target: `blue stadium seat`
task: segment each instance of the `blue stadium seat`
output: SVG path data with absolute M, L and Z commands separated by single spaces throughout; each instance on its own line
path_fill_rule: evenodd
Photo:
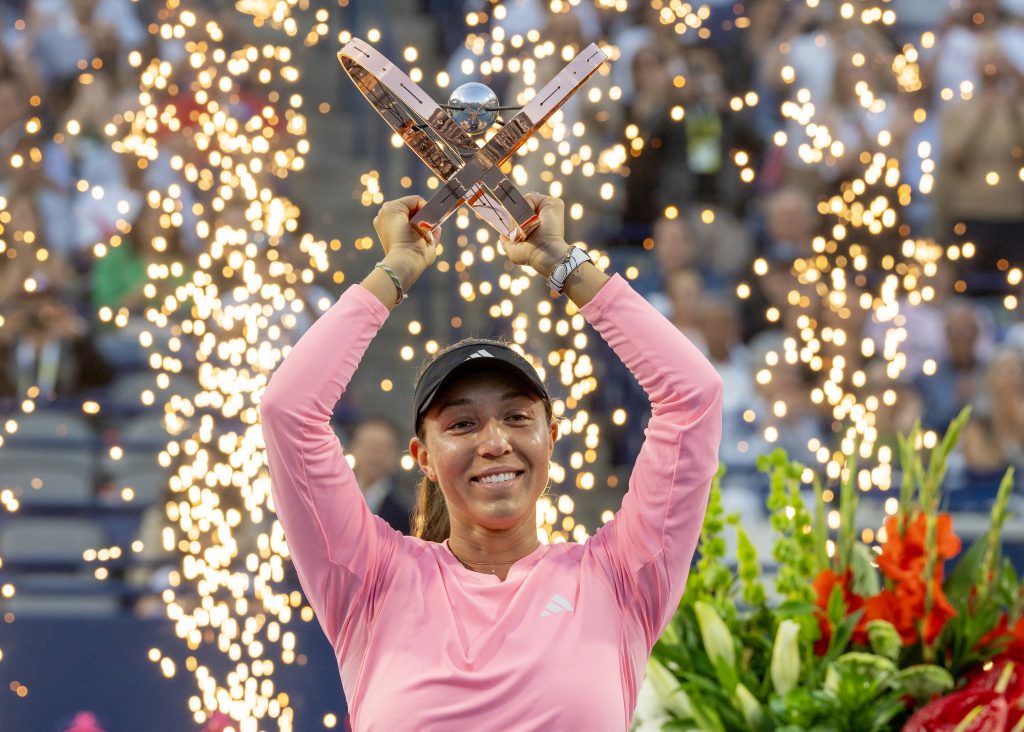
M 45 464 L 35 468 L 25 466 L 3 471 L 0 475 L 0 489 L 12 488 L 22 507 L 42 506 L 87 507 L 93 505 L 94 495 L 94 487 L 91 474 L 59 468 L 52 468 Z

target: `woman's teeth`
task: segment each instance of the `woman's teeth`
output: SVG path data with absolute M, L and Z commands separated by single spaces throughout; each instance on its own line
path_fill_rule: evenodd
M 515 477 L 515 473 L 507 473 L 497 474 L 477 479 L 481 482 L 491 484 L 495 483 L 511 481 Z

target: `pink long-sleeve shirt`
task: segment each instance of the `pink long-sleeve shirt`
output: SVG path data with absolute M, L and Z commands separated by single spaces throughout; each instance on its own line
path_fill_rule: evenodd
M 332 410 L 389 312 L 365 287 L 353 286 L 308 330 L 274 374 L 261 406 L 275 505 L 302 588 L 335 651 L 354 731 L 586 731 L 628 730 L 650 650 L 678 606 L 700 531 L 721 437 L 722 380 L 711 365 L 681 333 L 616 274 L 581 311 L 644 387 L 652 403 L 652 415 L 619 512 L 585 543 L 542 545 L 512 566 L 505 580 L 466 569 L 443 544 L 403 536 L 369 512 L 329 421 Z

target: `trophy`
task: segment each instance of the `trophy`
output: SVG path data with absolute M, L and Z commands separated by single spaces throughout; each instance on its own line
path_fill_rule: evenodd
M 455 89 L 446 106 L 437 104 L 399 68 L 361 39 L 352 39 L 338 54 L 339 61 L 359 90 L 402 139 L 444 184 L 412 218 L 412 223 L 426 235 L 465 203 L 496 231 L 514 241 L 523 239 L 539 224 L 536 213 L 500 168 L 597 70 L 607 57 L 594 43 L 584 49 L 522 108 L 498 106 L 497 96 L 484 84 L 470 82 Z M 496 123 L 502 126 L 484 145 L 476 142 Z M 509 121 L 502 123 L 497 113 L 513 109 L 519 110 Z

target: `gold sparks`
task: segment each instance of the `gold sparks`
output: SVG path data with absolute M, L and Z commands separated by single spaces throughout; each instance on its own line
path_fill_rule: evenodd
M 332 103 L 302 97 L 296 47 L 347 43 L 353 31 L 331 29 L 329 11 L 298 0 L 238 0 L 233 7 L 261 31 L 259 44 L 237 39 L 214 15 L 183 0 L 167 0 L 148 31 L 184 50 L 180 64 L 133 49 L 126 57 L 139 85 L 130 109 L 113 110 L 101 133 L 140 173 L 165 164 L 178 181 L 145 189 L 140 206 L 147 218 L 144 246 L 160 257 L 147 268 L 142 315 L 107 305 L 96 316 L 111 328 L 136 331 L 153 373 L 153 384 L 139 392 L 139 404 L 157 414 L 167 437 L 157 461 L 171 472 L 161 544 L 180 559 L 161 598 L 187 656 L 154 647 L 148 658 L 167 679 L 186 672 L 196 684 L 187 706 L 199 725 L 217 710 L 259 727 L 304 728 L 273 676 L 279 665 L 304 662 L 289 624 L 313 620 L 299 593 L 282 591 L 288 554 L 282 530 L 273 519 L 262 437 L 257 424 L 258 395 L 296 337 L 331 303 L 312 286 L 341 287 L 362 273 L 339 266 L 343 255 L 366 257 L 378 247 L 368 223 L 351 242 L 321 241 L 299 228 L 300 207 L 280 193 L 280 180 L 304 172 L 323 141 L 309 139 L 311 123 L 332 111 Z M 976 255 L 972 241 L 938 242 L 914 232 L 905 211 L 935 191 L 938 152 L 926 139 L 916 143 L 913 170 L 900 169 L 905 131 L 886 128 L 885 115 L 905 106 L 915 126 L 934 122 L 917 95 L 923 90 L 921 53 L 940 42 L 927 33 L 887 55 L 871 47 L 843 48 L 844 85 L 836 88 L 844 113 L 876 122 L 869 135 L 851 136 L 812 91 L 789 42 L 780 44 L 774 74 L 784 126 L 765 141 L 803 174 L 828 178 L 829 188 L 812 212 L 820 230 L 789 263 L 753 259 L 749 280 L 735 284 L 736 300 L 751 302 L 761 283 L 782 284 L 764 316 L 785 334 L 755 367 L 756 382 L 768 397 L 763 414 L 746 407 L 741 418 L 768 443 L 779 441 L 784 420 L 808 408 L 829 417 L 837 429 L 834 445 L 812 438 L 806 448 L 817 464 L 802 477 L 810 485 L 818 473 L 838 481 L 854 451 L 862 458 L 856 481 L 863 490 L 890 490 L 892 449 L 879 441 L 880 415 L 897 404 L 898 380 L 908 375 L 906 307 L 934 301 L 941 267 Z M 536 277 L 505 264 L 501 244 L 470 213 L 461 210 L 447 225 L 437 264 L 437 279 L 458 305 L 442 320 L 442 332 L 468 330 L 490 317 L 554 386 L 562 442 L 550 469 L 553 492 L 537 504 L 538 535 L 546 542 L 582 541 L 595 529 L 582 519 L 583 492 L 620 487 L 607 467 L 607 432 L 639 430 L 641 416 L 620 405 L 604 416 L 591 411 L 599 374 L 590 354 L 594 336 L 571 301 L 550 299 Z M 616 114 L 629 92 L 608 65 L 508 163 L 506 172 L 517 185 L 566 199 L 568 238 L 578 242 L 612 225 L 623 198 L 623 172 L 661 143 L 649 130 Z M 395 61 L 439 100 L 466 77 L 508 78 L 507 104 L 524 104 L 580 47 L 574 33 L 506 28 L 507 3 L 491 1 L 468 12 L 462 62 L 445 70 L 432 69 L 426 48 L 398 43 Z M 394 372 L 374 374 L 374 388 L 400 393 L 411 367 L 440 348 L 431 320 L 418 316 L 401 333 Z M 400 192 L 427 195 L 442 184 L 435 177 L 366 169 L 350 194 L 371 210 Z M 671 37 L 702 41 L 717 32 L 707 5 L 676 0 L 652 0 L 657 26 Z M 6 198 L 0 200 L 0 256 L 23 262 L 54 263 L 35 229 L 19 225 Z M 887 2 L 839 2 L 836 23 L 867 36 L 897 20 Z M 33 170 L 43 163 L 41 100 L 32 96 L 24 122 L 27 139 L 8 156 L 13 171 Z M 665 125 L 694 124 L 696 73 L 672 69 Z M 760 174 L 756 149 L 738 145 L 721 156 L 732 183 L 754 184 Z M 134 231 L 126 208 L 105 237 L 87 244 L 97 259 L 115 255 Z M 722 98 L 723 115 L 762 112 L 769 98 L 752 90 L 731 91 Z M 93 547 L 82 558 L 102 580 L 128 548 Z M 90 127 L 78 114 L 52 134 L 55 144 L 81 144 Z M 197 662 L 199 648 L 215 648 L 234 664 L 225 674 Z M 113 192 L 90 180 L 77 180 L 74 190 L 96 202 L 109 200 Z M 968 82 L 938 92 L 946 100 L 976 99 L 981 92 Z M 1002 168 L 979 175 L 993 189 L 1024 177 Z M 22 412 L 31 413 L 46 395 L 37 385 L 18 395 Z M 577 1 L 550 0 L 551 17 L 571 21 Z M 702 227 L 722 224 L 716 209 L 704 207 L 692 216 Z M 139 500 L 139 484 L 118 486 L 114 499 L 127 504 Z M 2 487 L 0 503 L 7 512 L 18 511 L 20 492 Z M 1001 268 L 1012 288 L 1023 284 L 1019 261 Z M 18 284 L 25 293 L 37 293 L 45 280 L 30 272 Z M 593 244 L 588 251 L 602 269 L 611 267 L 612 254 Z M 103 457 L 114 464 L 128 460 L 125 445 L 112 444 Z M 660 207 L 669 221 L 687 218 L 678 200 Z M 100 70 L 86 65 L 77 83 L 95 87 Z M 599 0 L 600 9 L 625 14 L 626 0 Z M 0 446 L 19 429 L 16 417 L 1 425 Z M 650 265 L 631 263 L 622 273 L 636 282 Z M 598 43 L 617 64 L 622 52 L 606 38 Z M 728 30 L 746 31 L 755 20 L 740 14 Z M 878 340 L 862 334 L 867 319 L 883 327 Z M 378 44 L 389 30 L 372 27 L 363 37 Z M 81 413 L 100 416 L 100 402 L 86 400 Z M 29 689 L 13 680 L 10 691 L 23 697 Z M 1003 307 L 1018 309 L 1018 296 L 1006 295 Z M 921 446 L 935 445 L 940 436 L 926 432 Z M 326 729 L 340 725 L 330 713 L 321 720 Z M 8 600 L 17 590 L 8 582 L 0 592 Z M 924 362 L 923 374 L 935 373 L 935 361 Z M 593 518 L 599 524 L 612 519 L 606 510 Z M 867 71 L 884 67 L 883 81 Z M 417 470 L 407 455 L 402 468 Z

